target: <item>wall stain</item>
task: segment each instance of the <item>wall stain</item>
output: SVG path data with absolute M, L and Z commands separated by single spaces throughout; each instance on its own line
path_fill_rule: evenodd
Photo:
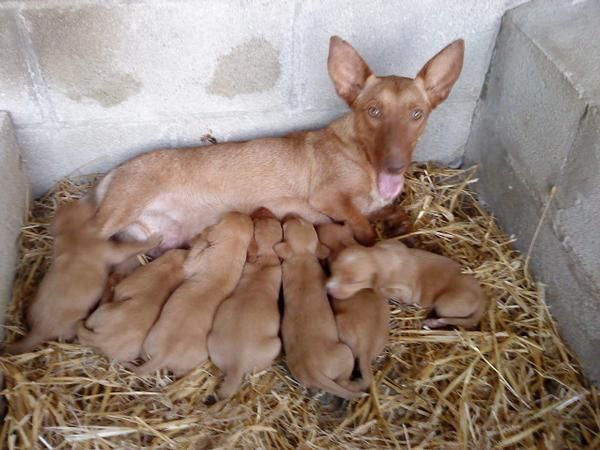
M 142 83 L 120 67 L 115 57 L 115 52 L 126 38 L 125 34 L 127 25 L 119 7 L 83 6 L 78 8 L 36 9 L 24 11 L 23 15 L 31 32 L 32 41 L 49 88 L 58 90 L 73 100 L 92 99 L 107 108 L 120 104 L 140 91 Z
M 281 73 L 281 66 L 279 60 L 279 51 L 269 42 L 262 38 L 253 38 L 235 47 L 228 53 L 218 58 L 217 65 L 210 83 L 206 89 L 207 93 L 232 99 L 237 95 L 264 92 L 274 87 Z

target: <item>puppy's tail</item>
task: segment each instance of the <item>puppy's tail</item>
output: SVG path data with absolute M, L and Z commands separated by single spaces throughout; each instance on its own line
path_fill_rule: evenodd
M 16 342 L 10 344 L 6 344 L 3 348 L 3 353 L 13 355 L 30 352 L 40 345 L 45 342 L 46 339 L 44 337 L 34 333 L 31 333 L 22 339 Z
M 217 391 L 217 396 L 219 400 L 227 399 L 231 397 L 237 392 L 239 388 L 242 383 L 244 373 L 239 366 L 234 369 L 226 372 L 224 379 Z
M 366 391 L 369 389 L 372 382 L 372 368 L 371 363 L 368 358 L 363 356 L 359 356 L 359 362 L 358 360 L 359 367 L 361 374 L 361 378 L 360 385 L 362 389 Z
M 315 380 L 319 388 L 324 390 L 334 395 L 347 400 L 351 400 L 366 396 L 367 394 L 363 392 L 362 387 L 358 384 L 349 380 L 346 380 L 338 382 L 332 380 L 323 373 L 319 372 Z
M 85 320 L 80 320 L 77 324 L 77 335 L 80 343 L 84 345 L 92 345 L 95 341 L 96 333 L 88 328 L 87 328 L 85 324 Z
M 145 376 L 153 373 L 158 370 L 162 368 L 164 363 L 163 358 L 159 355 L 155 355 L 149 360 L 140 366 L 134 367 L 132 368 L 134 373 L 135 373 L 139 376 Z

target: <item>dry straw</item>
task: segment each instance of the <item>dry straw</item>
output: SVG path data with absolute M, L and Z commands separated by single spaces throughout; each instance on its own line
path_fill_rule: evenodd
M 524 272 L 524 258 L 511 248 L 511 239 L 502 232 L 493 217 L 480 206 L 469 185 L 474 182 L 474 171 L 427 167 L 415 167 L 408 178 L 403 203 L 417 226 L 413 236 L 419 246 L 455 258 L 480 280 L 491 300 L 491 308 L 478 331 L 428 331 L 420 328 L 424 312 L 393 303 L 389 344 L 376 363 L 374 383 L 369 398 L 339 407 L 328 404 L 323 396 L 310 396 L 291 378 L 281 359 L 272 369 L 249 377 L 240 393 L 229 402 L 208 407 L 204 402 L 219 381 L 219 373 L 209 362 L 186 377 L 175 381 L 166 373 L 142 379 L 78 344 L 52 343 L 36 352 L 0 359 L 5 378 L 8 410 L 0 437 L 4 448 L 102 449 L 107 448 L 189 449 L 228 448 L 270 449 L 357 448 L 460 449 L 513 448 L 557 449 L 570 448 L 600 448 L 600 403 L 597 391 L 587 385 L 580 373 L 580 367 L 559 336 L 544 300 L 544 289 Z M 60 182 L 53 191 L 35 203 L 21 237 L 22 256 L 14 286 L 14 297 L 8 316 L 8 335 L 11 340 L 22 330 L 22 313 L 49 262 L 52 241 L 46 230 L 57 205 L 83 194 L 95 180 L 85 178 Z

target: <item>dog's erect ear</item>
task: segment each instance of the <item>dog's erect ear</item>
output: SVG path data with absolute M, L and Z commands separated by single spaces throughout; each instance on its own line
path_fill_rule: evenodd
M 292 256 L 292 250 L 290 245 L 286 242 L 280 242 L 276 244 L 275 244 L 273 248 L 275 252 L 278 256 L 279 257 L 284 260 Z
M 337 36 L 332 36 L 330 40 L 330 44 L 328 60 L 328 70 L 338 95 L 351 105 L 364 87 L 366 81 L 372 72 L 366 63 L 358 53 L 349 43 Z
M 450 44 L 429 60 L 417 75 L 417 79 L 422 80 L 433 109 L 448 97 L 450 91 L 460 74 L 463 66 L 465 45 L 464 40 L 460 39 Z
M 316 251 L 316 255 L 318 259 L 324 259 L 326 258 L 330 255 L 330 251 L 328 247 L 327 247 L 321 243 L 318 243 Z

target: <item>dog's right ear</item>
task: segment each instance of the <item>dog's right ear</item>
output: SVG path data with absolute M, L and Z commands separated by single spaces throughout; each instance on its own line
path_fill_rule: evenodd
M 372 75 L 372 71 L 360 55 L 349 43 L 337 36 L 330 37 L 330 44 L 328 60 L 328 70 L 338 95 L 345 100 L 348 105 L 352 105 L 355 100 L 364 87 L 367 79 Z
M 273 248 L 278 257 L 284 260 L 290 257 L 291 257 L 292 253 L 291 246 L 286 242 L 280 242 L 276 244 L 275 244 Z

